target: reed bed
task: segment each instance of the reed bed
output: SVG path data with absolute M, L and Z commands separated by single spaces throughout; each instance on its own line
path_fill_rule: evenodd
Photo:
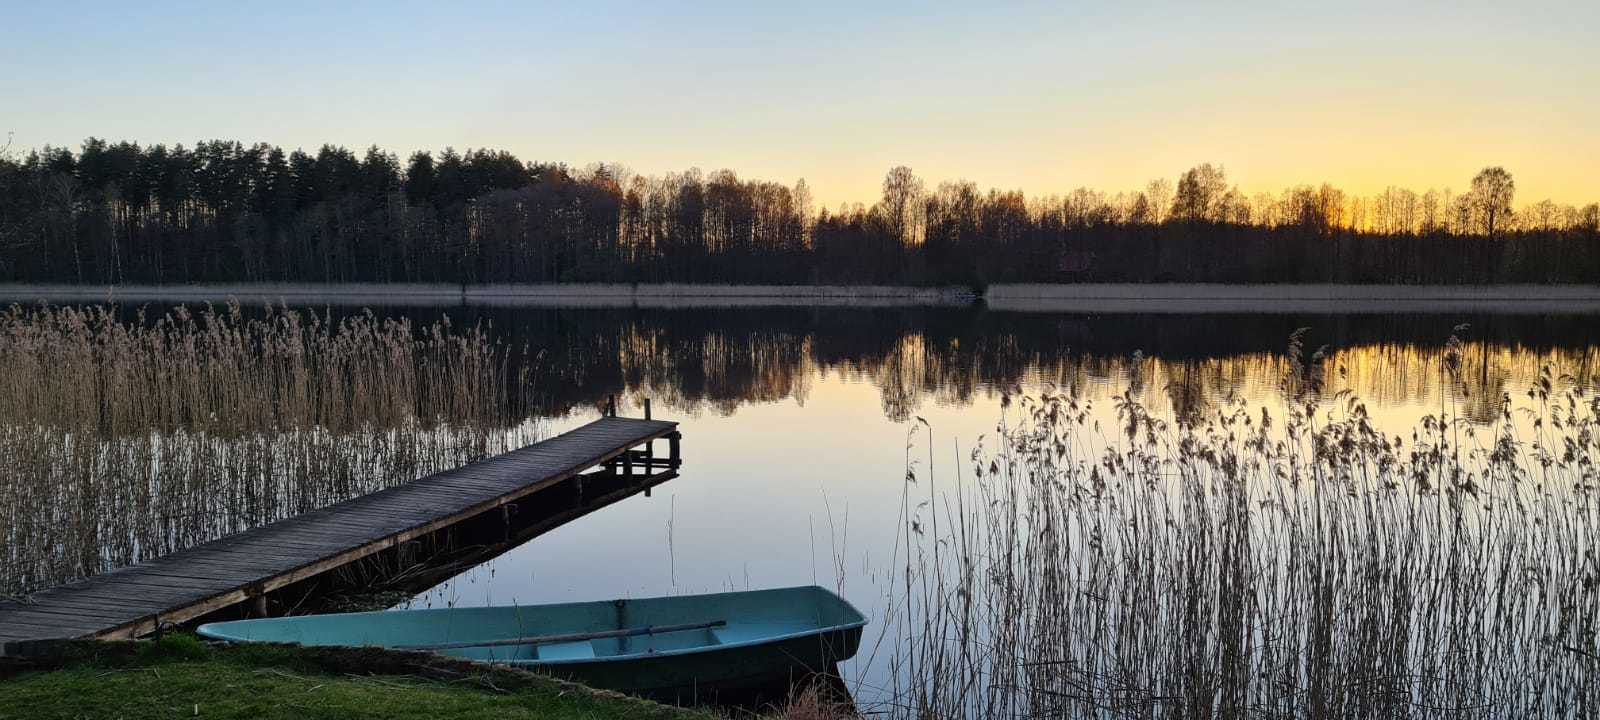
M 1068 388 L 1012 398 L 995 436 L 963 456 L 958 477 L 937 477 L 931 442 L 925 458 L 920 427 L 909 444 L 904 526 L 879 654 L 888 657 L 890 684 L 876 710 L 895 717 L 1398 718 L 1590 717 L 1600 703 L 1600 527 L 1595 460 L 1600 457 L 1600 400 L 1549 368 L 1489 425 L 1461 422 L 1453 400 L 1402 438 L 1375 431 L 1363 403 L 1346 392 L 1322 398 L 1322 351 L 1306 359 L 1296 337 L 1290 345 L 1286 411 L 1277 415 L 1233 401 L 1202 418 L 1154 417 L 1126 394 L 1115 401 L 1119 428 L 1096 427 L 1087 403 Z
M 182 548 L 459 465 L 531 441 L 538 427 L 522 420 L 528 362 L 509 362 L 521 350 L 492 340 L 488 328 L 454 328 L 445 320 L 425 328 L 365 313 L 340 319 L 282 308 L 247 313 L 237 304 L 119 318 L 113 307 L 13 306 L 0 316 L 0 594 L 19 595 Z

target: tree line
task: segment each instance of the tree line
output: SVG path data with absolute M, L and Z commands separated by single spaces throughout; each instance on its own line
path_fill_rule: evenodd
M 48 147 L 26 153 L 0 153 L 0 280 L 105 284 L 219 282 L 597 282 L 962 284 L 979 288 L 990 282 L 1348 282 L 1395 283 L 1586 282 L 1600 281 L 1600 205 L 1568 206 L 1546 200 L 1514 209 L 1515 179 L 1502 167 L 1485 168 L 1462 193 L 1391 188 L 1367 198 L 1323 184 L 1247 196 L 1230 184 L 1222 167 L 1204 164 L 1136 191 L 1110 194 L 1085 188 L 1043 197 L 949 181 L 930 188 L 907 167 L 889 170 L 877 202 L 816 210 L 808 186 L 742 179 L 732 170 L 644 176 L 610 164 L 577 169 L 558 163 L 525 162 L 504 150 L 417 152 L 405 160 L 373 146 L 361 154 L 328 144 L 313 152 L 229 141 L 149 146 L 90 138 L 77 150 Z

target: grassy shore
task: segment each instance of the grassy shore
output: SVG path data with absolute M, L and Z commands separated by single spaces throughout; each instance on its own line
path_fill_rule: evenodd
M 0 720 L 28 718 L 294 718 L 453 718 L 460 717 L 565 719 L 656 718 L 664 720 L 713 718 L 709 713 L 666 706 L 564 682 L 533 673 L 475 665 L 431 656 L 360 649 L 271 646 L 207 646 L 191 635 L 176 635 L 151 643 L 77 643 L 64 647 L 61 655 L 0 676 Z

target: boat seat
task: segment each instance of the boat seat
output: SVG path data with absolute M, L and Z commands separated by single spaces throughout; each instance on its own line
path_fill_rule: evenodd
M 589 640 L 547 644 L 537 646 L 537 657 L 541 660 L 554 660 L 583 659 L 595 657 L 594 648 Z
M 718 644 L 730 644 L 764 640 L 779 635 L 801 632 L 812 629 L 814 627 L 799 623 L 761 623 L 741 622 L 711 629 L 711 635 Z

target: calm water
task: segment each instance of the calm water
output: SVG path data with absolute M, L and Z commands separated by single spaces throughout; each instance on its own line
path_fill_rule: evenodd
M 531 371 L 552 433 L 591 421 L 607 396 L 617 394 L 624 414 L 636 414 L 639 400 L 652 398 L 656 416 L 682 422 L 685 464 L 680 478 L 538 538 L 417 598 L 413 606 L 522 604 L 811 584 L 837 587 L 870 616 L 879 615 L 892 571 L 908 462 L 922 479 L 917 492 L 954 478 L 968 452 L 1001 421 L 1004 394 L 1060 388 L 1090 400 L 1103 437 L 1117 435 L 1112 397 L 1125 392 L 1154 411 L 1171 415 L 1213 412 L 1239 399 L 1281 415 L 1288 337 L 1304 326 L 1307 355 L 1326 345 L 1325 395 L 1348 389 L 1365 400 L 1379 428 L 1405 437 L 1424 414 L 1443 412 L 1482 423 L 1505 413 L 1507 396 L 1521 396 L 1546 365 L 1587 389 L 1595 385 L 1597 316 L 1335 315 L 1079 315 L 1004 313 L 972 309 L 805 309 L 605 310 L 389 308 L 378 313 L 492 323 L 498 336 L 544 351 Z M 868 700 L 882 670 L 866 660 L 880 628 L 869 627 L 862 660 L 843 670 Z M 1458 381 L 1444 371 L 1451 334 L 1460 337 Z

